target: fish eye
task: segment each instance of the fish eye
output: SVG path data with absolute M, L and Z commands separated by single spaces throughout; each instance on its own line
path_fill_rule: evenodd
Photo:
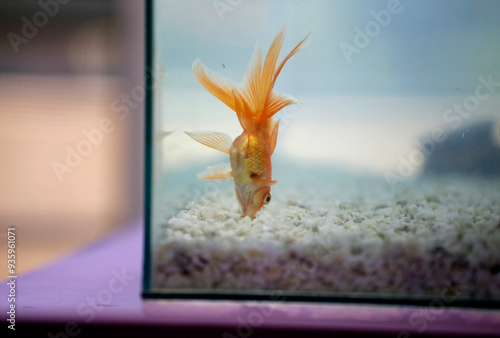
M 271 197 L 270 193 L 266 193 L 264 196 L 263 200 L 263 204 L 269 204 L 270 200 L 271 202 Z

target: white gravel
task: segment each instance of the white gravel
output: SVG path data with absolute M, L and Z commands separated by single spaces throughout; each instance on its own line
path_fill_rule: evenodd
M 489 298 L 500 299 L 500 178 L 484 179 L 453 177 L 428 179 L 413 183 L 399 186 L 393 191 L 383 179 L 361 179 L 355 176 L 340 177 L 333 182 L 325 182 L 316 175 L 311 182 L 282 181 L 272 189 L 273 201 L 252 220 L 248 217 L 241 219 L 232 184 L 211 192 L 194 202 L 190 202 L 174 217 L 168 219 L 155 245 L 153 283 L 154 288 L 197 288 L 230 292 L 236 290 L 254 291 L 277 289 L 315 294 L 344 294 L 353 292 L 384 295 L 441 296 L 449 291 L 460 297 Z

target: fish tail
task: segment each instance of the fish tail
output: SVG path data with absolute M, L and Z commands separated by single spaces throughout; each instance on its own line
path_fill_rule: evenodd
M 275 37 L 267 53 L 263 66 L 261 66 L 260 52 L 260 48 L 257 46 L 253 57 L 240 91 L 243 103 L 243 107 L 247 107 L 251 114 L 242 114 L 247 120 L 246 125 L 251 124 L 247 121 L 252 120 L 254 124 L 261 125 L 264 123 L 280 110 L 288 105 L 298 103 L 295 99 L 288 95 L 277 93 L 273 90 L 276 80 L 286 62 L 295 54 L 306 46 L 309 39 L 309 35 L 304 38 L 278 65 L 278 59 L 283 43 L 285 36 L 285 30 L 283 27 Z
M 235 110 L 235 103 L 233 93 L 233 91 L 238 85 L 229 79 L 221 76 L 214 72 L 209 70 L 205 65 L 204 66 L 198 58 L 193 63 L 192 67 L 194 75 L 200 83 L 205 89 L 224 103 L 233 110 Z
M 193 62 L 193 72 L 201 85 L 235 112 L 243 129 L 247 131 L 252 131 L 266 123 L 269 124 L 269 119 L 281 109 L 291 104 L 297 104 L 296 100 L 287 95 L 274 92 L 273 89 L 277 78 L 286 62 L 295 54 L 306 46 L 309 39 L 309 34 L 277 65 L 278 58 L 285 38 L 285 31 L 283 27 L 275 37 L 269 49 L 263 64 L 262 65 L 261 49 L 257 43 L 244 80 L 241 84 L 237 84 L 209 70 L 198 59 Z

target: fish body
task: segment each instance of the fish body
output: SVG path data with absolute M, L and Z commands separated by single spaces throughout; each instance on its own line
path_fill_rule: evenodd
M 235 187 L 236 197 L 242 209 L 242 216 L 248 216 L 255 218 L 256 213 L 264 204 L 268 204 L 271 200 L 270 191 L 270 186 L 277 182 L 272 180 L 272 172 L 271 155 L 268 143 L 264 137 L 243 132 L 240 136 L 236 138 L 230 150 L 230 154 L 231 171 Z
M 193 64 L 193 72 L 202 86 L 236 112 L 239 122 L 243 129 L 243 133 L 233 141 L 229 135 L 216 132 L 190 133 L 186 132 L 190 137 L 207 146 L 228 154 L 230 159 L 230 167 L 219 165 L 209 167 L 197 176 L 207 180 L 233 178 L 236 195 L 242 211 L 242 217 L 248 216 L 254 219 L 258 210 L 271 201 L 270 187 L 278 182 L 272 180 L 272 170 L 271 157 L 276 146 L 279 122 L 272 116 L 284 107 L 291 104 L 298 103 L 292 97 L 274 92 L 273 88 L 277 77 L 287 60 L 297 52 L 306 46 L 308 36 L 302 40 L 277 66 L 277 60 L 284 40 L 285 30 L 280 30 L 274 39 L 269 49 L 263 65 L 262 64 L 260 47 L 257 45 L 244 80 L 241 84 L 237 84 L 210 71 L 197 59 Z

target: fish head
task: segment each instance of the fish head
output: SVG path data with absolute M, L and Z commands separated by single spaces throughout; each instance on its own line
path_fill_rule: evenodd
M 242 217 L 248 216 L 254 220 L 257 212 L 265 205 L 271 202 L 270 185 L 262 186 L 263 185 L 247 184 L 242 185 L 238 184 L 235 184 L 235 190 L 238 201 L 242 210 Z

